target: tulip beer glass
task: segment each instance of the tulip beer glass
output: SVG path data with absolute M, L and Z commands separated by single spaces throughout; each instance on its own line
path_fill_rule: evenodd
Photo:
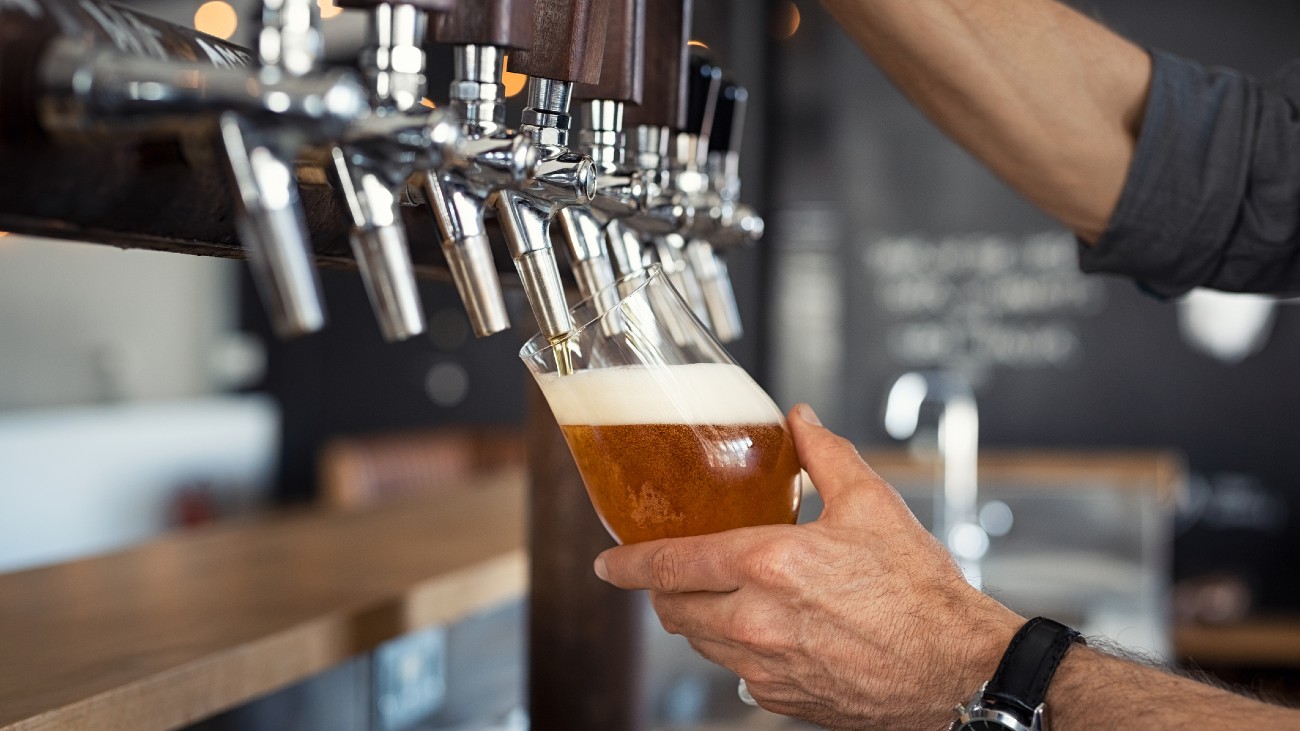
M 526 344 L 520 355 L 539 384 L 566 438 L 598 516 L 616 541 L 627 543 L 718 532 L 740 527 L 795 522 L 800 502 L 800 466 L 782 413 L 764 391 L 730 357 L 697 318 L 657 265 L 649 273 L 620 281 L 574 308 L 575 332 L 552 344 L 539 334 Z

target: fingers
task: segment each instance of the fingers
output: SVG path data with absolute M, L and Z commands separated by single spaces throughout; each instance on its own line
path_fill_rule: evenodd
M 600 578 L 624 589 L 646 589 L 670 593 L 695 592 L 731 592 L 740 587 L 740 578 L 736 563 L 738 531 L 705 536 L 661 540 L 622 546 L 607 550 L 597 557 L 593 568 Z
M 798 404 L 790 413 L 788 421 L 801 464 L 808 473 L 827 507 L 837 500 L 852 486 L 867 483 L 884 483 L 862 459 L 851 442 L 835 434 L 821 425 L 815 414 L 807 404 Z

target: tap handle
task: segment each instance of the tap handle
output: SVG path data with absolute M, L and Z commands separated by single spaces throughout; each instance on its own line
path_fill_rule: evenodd
M 481 45 L 517 49 L 527 49 L 532 47 L 535 0 L 460 0 L 452 10 L 438 19 L 435 25 L 433 37 L 439 43 L 462 46 L 471 45 Z
M 640 104 L 643 98 L 643 87 L 645 66 L 646 20 L 646 0 L 612 0 L 609 12 L 609 23 L 606 31 L 601 74 L 599 83 L 575 85 L 574 97 L 579 100 L 602 100 Z
M 625 125 L 630 129 L 635 126 L 653 126 L 679 129 L 685 126 L 686 94 L 685 74 L 687 69 L 686 55 L 692 4 L 692 0 L 647 0 L 646 17 L 645 67 L 655 71 L 645 76 L 642 102 L 636 106 L 629 106 L 625 113 Z
M 698 136 L 703 140 L 707 140 L 711 133 L 716 117 L 718 91 L 722 83 L 722 69 L 701 53 L 691 53 L 689 59 L 689 68 L 687 76 L 687 107 L 685 124 L 679 131 Z
M 717 103 L 711 132 L 709 136 L 709 152 L 739 153 L 741 146 L 748 101 L 748 92 L 746 88 L 728 79 L 724 79 L 717 95 Z
M 600 83 L 607 27 L 610 15 L 610 0 L 536 0 L 532 48 L 512 57 L 511 70 L 536 78 L 591 84 Z

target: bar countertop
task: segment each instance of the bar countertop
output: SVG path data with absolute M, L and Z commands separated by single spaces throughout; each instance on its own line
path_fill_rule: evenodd
M 352 512 L 317 511 L 242 521 L 175 534 L 123 552 L 0 576 L 0 731 L 127 728 L 142 731 L 175 729 L 308 677 L 393 637 L 425 626 L 454 621 L 525 593 L 528 573 L 524 538 L 525 494 L 522 475 L 513 474 L 452 493 Z

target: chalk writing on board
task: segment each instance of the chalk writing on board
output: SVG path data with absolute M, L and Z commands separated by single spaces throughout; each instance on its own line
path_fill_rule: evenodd
M 1082 348 L 1077 325 L 1078 318 L 1097 313 L 1105 303 L 1105 285 L 1078 272 L 1075 241 L 1068 233 L 1049 232 L 1024 236 L 973 234 L 937 237 L 919 235 L 881 236 L 865 241 L 861 253 L 874 308 L 886 322 L 883 343 L 891 359 L 903 368 L 952 367 L 978 383 L 986 379 L 993 369 L 1061 367 L 1080 357 Z

